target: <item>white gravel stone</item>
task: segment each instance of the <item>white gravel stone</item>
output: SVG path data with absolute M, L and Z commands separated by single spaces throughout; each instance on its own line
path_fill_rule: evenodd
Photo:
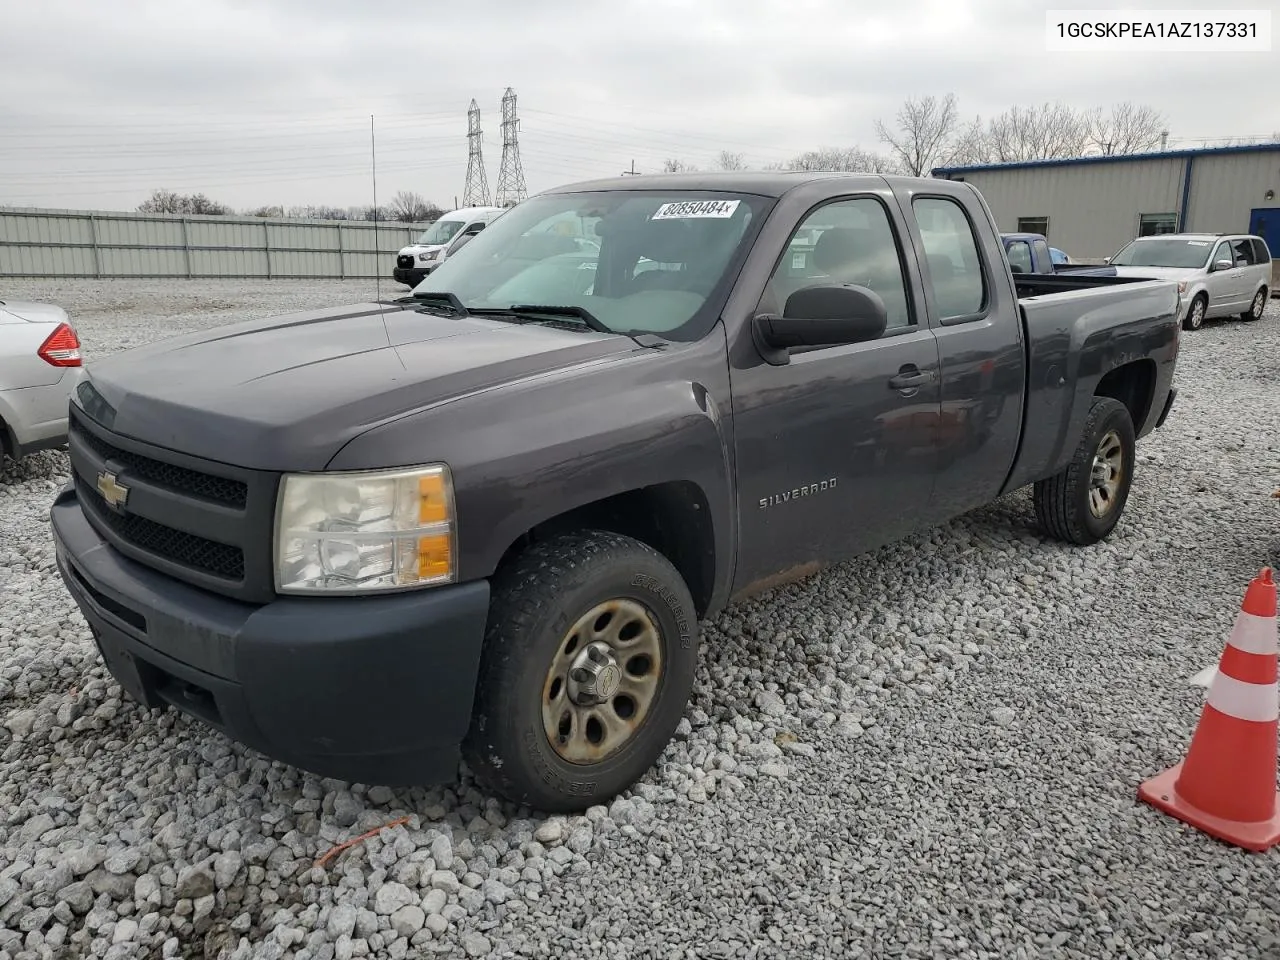
M 1026 491 L 820 575 L 734 607 L 707 624 L 692 704 L 656 767 L 626 795 L 581 817 L 549 817 L 488 801 L 468 778 L 441 787 L 394 791 L 321 779 L 266 759 L 177 714 L 141 710 L 105 672 L 86 627 L 55 574 L 47 509 L 68 474 L 64 451 L 0 464 L 0 960 L 205 956 L 227 960 L 417 957 L 654 957 L 1182 958 L 1208 960 L 1280 956 L 1280 859 L 1244 856 L 1133 801 L 1137 783 L 1182 758 L 1205 695 L 1186 681 L 1218 658 L 1250 576 L 1280 559 L 1280 439 L 1280 311 L 1274 301 L 1260 324 L 1216 323 L 1182 337 L 1177 404 L 1167 425 L 1141 442 L 1128 513 L 1109 541 L 1087 549 L 1065 548 L 1038 533 Z M 71 310 L 90 361 L 122 348 L 239 319 L 364 299 L 371 283 L 6 281 L 3 296 L 51 300 Z M 354 847 L 320 870 L 312 862 L 334 845 L 404 814 L 412 821 Z

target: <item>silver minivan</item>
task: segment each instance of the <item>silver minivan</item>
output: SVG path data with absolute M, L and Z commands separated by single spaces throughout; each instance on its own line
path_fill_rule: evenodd
M 1177 280 L 1182 303 L 1182 326 L 1189 330 L 1198 330 L 1206 319 L 1234 316 L 1247 320 L 1260 320 L 1266 305 L 1272 271 L 1270 251 L 1263 239 L 1254 235 L 1202 234 L 1183 233 L 1140 237 L 1130 242 L 1109 260 L 1120 276 Z

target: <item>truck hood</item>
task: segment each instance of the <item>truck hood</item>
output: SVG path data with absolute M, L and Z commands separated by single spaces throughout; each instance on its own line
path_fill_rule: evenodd
M 1114 268 L 1118 276 L 1154 279 L 1188 280 L 1200 273 L 1200 268 L 1183 268 L 1140 266 L 1119 266 Z
M 416 255 L 423 252 L 430 252 L 443 250 L 445 245 L 441 244 L 427 245 L 412 244 L 402 248 L 398 253 L 402 255 Z
M 54 325 L 68 320 L 68 316 L 64 308 L 53 304 L 6 299 L 0 299 L 0 313 L 6 313 L 21 320 L 36 323 L 46 323 Z
M 481 391 L 641 349 L 627 337 L 475 317 L 457 318 L 422 313 L 397 305 L 370 303 L 241 323 L 156 342 L 94 362 L 80 396 L 89 413 L 120 434 L 189 454 L 244 467 L 269 470 L 320 470 L 350 440 L 374 426 Z

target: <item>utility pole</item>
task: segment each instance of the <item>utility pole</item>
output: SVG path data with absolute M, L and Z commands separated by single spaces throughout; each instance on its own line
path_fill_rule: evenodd
M 519 122 L 516 107 L 517 98 L 513 89 L 509 87 L 505 90 L 502 100 L 502 121 L 503 147 L 496 189 L 495 201 L 498 207 L 511 207 L 527 198 L 527 188 L 523 172 L 518 141 Z
M 635 170 L 635 163 L 634 158 L 631 162 L 630 169 L 622 171 L 622 175 L 638 175 L 639 171 Z
M 482 134 L 480 126 L 480 112 L 477 102 L 473 99 L 467 112 L 468 124 L 468 165 L 462 203 L 462 207 L 481 206 L 489 206 L 491 202 L 482 153 Z

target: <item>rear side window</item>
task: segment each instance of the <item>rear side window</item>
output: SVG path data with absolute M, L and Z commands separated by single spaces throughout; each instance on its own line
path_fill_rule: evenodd
M 976 238 L 969 220 L 960 204 L 950 198 L 920 197 L 913 200 L 913 211 L 918 223 L 927 264 L 927 280 L 942 320 L 970 317 L 982 312 L 986 302 L 985 280 Z
M 1252 242 L 1255 252 L 1255 261 L 1259 264 L 1266 264 L 1270 262 L 1271 258 L 1267 247 L 1263 240 L 1253 237 Z
M 1050 249 L 1046 241 L 1042 240 L 1034 240 L 1032 243 L 1033 249 L 1041 262 L 1052 264 L 1053 260 Z

